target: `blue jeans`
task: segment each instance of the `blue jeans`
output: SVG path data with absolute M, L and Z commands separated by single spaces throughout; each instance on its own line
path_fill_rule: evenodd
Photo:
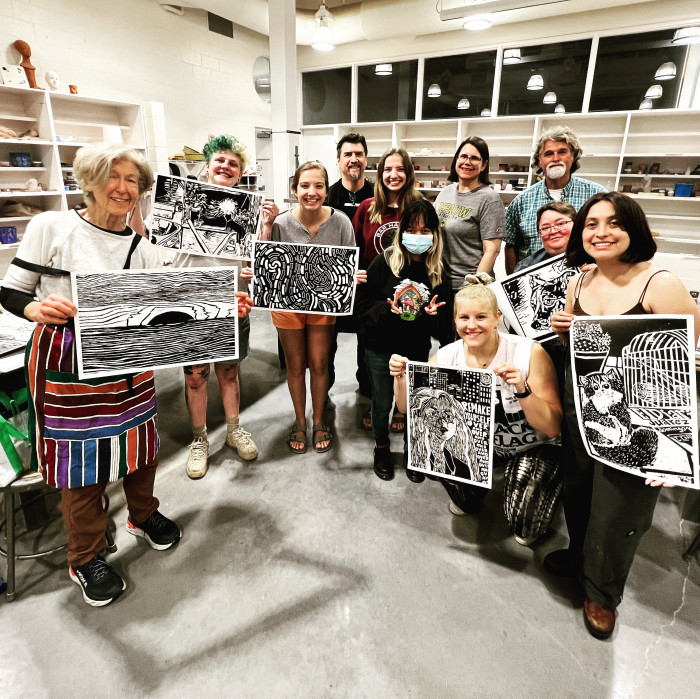
M 371 404 L 372 428 L 376 446 L 386 446 L 390 445 L 389 430 L 389 418 L 394 398 L 393 387 L 393 378 L 389 372 L 389 360 L 392 354 L 377 352 L 365 347 L 365 361 L 372 391 Z

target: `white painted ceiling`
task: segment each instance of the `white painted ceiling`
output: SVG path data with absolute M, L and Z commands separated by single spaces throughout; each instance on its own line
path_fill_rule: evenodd
M 327 0 L 326 5 L 334 17 L 332 28 L 336 44 L 351 43 L 357 41 L 428 35 L 461 29 L 461 19 L 441 20 L 440 11 L 468 5 L 476 0 Z M 559 0 L 532 7 L 527 7 L 533 0 L 521 0 L 524 7 L 492 13 L 491 18 L 494 25 L 503 25 L 552 17 L 655 2 L 661 3 L 665 0 Z M 269 35 L 268 9 L 266 0 L 169 0 L 169 4 L 209 11 L 260 33 Z M 296 0 L 297 44 L 310 44 L 315 26 L 313 17 L 322 0 Z M 483 1 L 475 7 L 483 7 L 484 12 L 498 5 L 499 1 Z M 472 15 L 478 12 L 474 9 L 463 14 Z M 165 0 L 152 0 L 165 5 Z

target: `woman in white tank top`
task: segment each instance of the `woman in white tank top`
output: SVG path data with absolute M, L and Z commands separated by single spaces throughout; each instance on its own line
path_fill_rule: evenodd
M 464 287 L 455 295 L 454 312 L 456 329 L 460 339 L 442 348 L 430 359 L 430 363 L 449 367 L 491 369 L 497 376 L 497 401 L 494 437 L 495 465 L 505 465 L 506 469 L 518 467 L 518 456 L 532 449 L 555 444 L 561 429 L 562 411 L 554 368 L 550 358 L 538 342 L 498 332 L 500 315 L 494 293 L 486 285 L 492 280 L 487 274 L 467 275 Z M 530 483 L 521 495 L 515 512 L 506 502 L 506 514 L 520 544 L 529 545 L 546 529 L 554 513 L 554 507 L 548 507 L 548 521 L 542 522 L 540 508 L 532 506 L 531 500 L 541 497 L 542 488 Z M 483 488 L 440 479 L 452 500 L 449 508 L 453 514 L 475 513 L 481 509 L 486 492 Z M 406 357 L 393 355 L 390 361 L 390 370 L 395 379 L 396 405 L 403 411 L 407 406 L 405 374 Z M 556 477 L 556 490 L 550 499 L 557 500 L 562 485 Z

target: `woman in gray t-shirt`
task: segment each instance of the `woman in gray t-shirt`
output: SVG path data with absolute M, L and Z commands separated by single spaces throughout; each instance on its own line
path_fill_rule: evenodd
M 328 427 L 323 422 L 323 411 L 328 391 L 328 359 L 336 317 L 327 315 L 290 312 L 272 312 L 272 321 L 277 329 L 284 352 L 287 366 L 287 381 L 295 412 L 295 422 L 286 441 L 293 453 L 305 453 L 307 448 L 306 401 L 306 369 L 309 368 L 313 419 L 313 442 L 316 452 L 324 452 L 330 449 L 332 437 Z M 298 206 L 276 218 L 272 228 L 271 239 L 279 242 L 355 246 L 355 239 L 352 226 L 347 216 L 323 204 L 328 191 L 328 177 L 326 169 L 317 161 L 310 161 L 300 166 L 295 172 L 292 183 L 292 191 L 299 201 Z M 366 271 L 359 271 L 358 281 L 366 281 Z
M 480 272 L 492 274 L 495 261 L 500 251 L 501 241 L 505 236 L 505 209 L 498 194 L 491 188 L 488 175 L 489 151 L 485 140 L 471 135 L 461 143 L 454 156 L 448 180 L 453 183 L 444 188 L 437 196 L 435 205 L 443 231 L 445 248 L 443 260 L 451 281 L 452 289 L 456 292 L 462 285 L 465 275 Z

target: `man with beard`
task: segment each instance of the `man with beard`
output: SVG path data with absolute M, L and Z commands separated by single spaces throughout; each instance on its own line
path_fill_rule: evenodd
M 365 179 L 364 173 L 367 163 L 367 144 L 364 136 L 358 133 L 348 133 L 341 138 L 337 145 L 337 161 L 342 177 L 329 188 L 325 204 L 344 213 L 352 220 L 361 202 L 374 196 L 374 184 Z M 355 316 L 337 317 L 329 358 L 329 390 L 335 383 L 335 369 L 334 362 L 337 349 L 337 336 L 339 332 L 357 333 L 357 324 Z M 369 380 L 364 363 L 364 347 L 358 344 L 358 369 L 356 374 L 362 395 L 369 395 Z
M 544 178 L 531 186 L 515 198 L 508 207 L 506 213 L 506 234 L 505 265 L 507 275 L 512 273 L 518 260 L 524 259 L 542 248 L 542 241 L 537 229 L 536 211 L 542 206 L 554 201 L 567 202 L 577 210 L 593 195 L 606 189 L 596 183 L 572 175 L 579 168 L 582 151 L 576 134 L 566 126 L 557 126 L 546 130 L 541 134 L 534 150 L 531 164 L 544 174 Z
M 337 145 L 337 161 L 342 177 L 329 188 L 326 204 L 344 213 L 352 220 L 357 209 L 362 201 L 374 196 L 374 185 L 365 179 L 364 173 L 367 163 L 367 144 L 363 135 L 356 133 L 348 133 L 341 138 Z

